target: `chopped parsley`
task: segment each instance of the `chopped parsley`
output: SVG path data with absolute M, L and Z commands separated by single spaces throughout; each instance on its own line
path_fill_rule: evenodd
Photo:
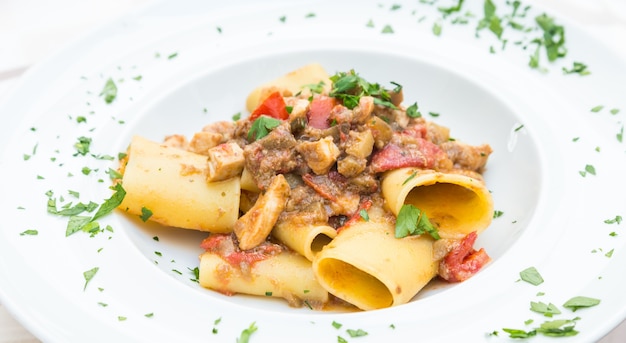
M 601 300 L 597 299 L 583 296 L 577 296 L 570 299 L 566 302 L 562 306 L 568 308 L 574 311 L 575 311 L 581 308 L 593 307 L 599 304 Z
M 545 336 L 552 337 L 563 337 L 574 336 L 578 334 L 578 331 L 574 330 L 576 322 L 579 318 L 578 317 L 570 320 L 566 319 L 562 319 L 544 322 L 538 328 L 528 331 L 517 329 L 503 328 L 503 331 L 507 332 L 510 338 L 519 338 L 523 339 L 535 336 L 539 333 Z
M 359 212 L 360 217 L 364 220 L 367 221 L 369 221 L 369 217 L 368 213 L 366 209 L 361 209 Z
M 84 136 L 82 136 L 78 138 L 76 143 L 74 144 L 74 148 L 75 148 L 77 152 L 74 156 L 78 155 L 79 154 L 83 156 L 85 156 L 90 150 L 90 145 L 92 141 L 92 139 Z
M 578 74 L 582 76 L 588 75 L 592 73 L 587 69 L 588 67 L 584 63 L 578 62 L 573 62 L 573 64 L 572 68 L 568 69 L 564 67 L 562 69 L 565 75 L 566 74 Z
M 56 201 L 52 196 L 53 194 L 51 191 L 47 192 L 48 197 L 47 208 L 48 213 L 57 215 L 70 217 L 66 229 L 66 236 L 69 236 L 81 230 L 93 234 L 97 233 L 100 227 L 96 220 L 108 214 L 121 203 L 126 193 L 121 184 L 117 184 L 111 188 L 116 191 L 110 198 L 106 200 L 99 206 L 93 202 L 87 204 L 79 203 L 73 206 L 65 206 L 60 212 L 57 208 Z M 93 212 L 97 207 L 98 209 L 93 217 L 87 216 L 78 216 L 84 212 Z
M 438 10 L 445 16 L 449 15 L 453 13 L 459 12 L 461 11 L 464 0 L 458 0 L 457 4 L 455 6 L 445 7 L 439 7 Z
M 149 209 L 145 207 L 142 206 L 141 211 L 140 219 L 144 222 L 146 222 L 153 214 L 153 212 Z
M 597 113 L 603 110 L 604 106 L 605 105 L 598 105 L 596 106 L 592 107 L 590 111 L 596 113 Z
M 332 87 L 329 96 L 330 96 L 342 101 L 344 106 L 350 109 L 355 108 L 359 103 L 360 98 L 364 96 L 373 96 L 375 104 L 396 109 L 396 107 L 391 102 L 391 96 L 388 90 L 384 88 L 378 83 L 370 83 L 361 77 L 353 70 L 346 72 L 340 72 L 330 77 L 332 83 Z
M 410 117 L 411 118 L 419 118 L 422 116 L 420 112 L 419 113 L 419 108 L 417 102 L 415 102 L 415 103 L 406 108 L 406 115 Z
M 604 223 L 609 224 L 618 224 L 618 225 L 622 222 L 623 218 L 619 215 L 616 215 L 615 218 L 604 220 Z
M 84 272 L 83 275 L 85 280 L 84 289 L 85 290 L 90 281 L 91 281 L 98 271 L 100 269 L 97 267 L 95 267 L 91 269 Z
M 394 32 L 393 28 L 389 25 L 385 25 L 381 31 L 381 33 L 386 34 L 393 34 Z
M 118 90 L 116 85 L 112 78 L 109 78 L 106 82 L 100 94 L 100 96 L 104 96 L 104 101 L 108 104 L 112 103 L 115 99 L 117 95 Z
M 547 56 L 549 61 L 552 62 L 559 58 L 566 56 L 565 41 L 565 36 L 564 27 L 555 23 L 553 18 L 550 17 L 545 14 L 540 15 L 535 18 L 536 22 L 543 31 L 543 37 L 541 44 L 545 47 Z
M 426 214 L 415 206 L 408 204 L 406 204 L 401 207 L 396 220 L 395 233 L 395 238 L 403 238 L 409 235 L 420 235 L 428 232 L 434 239 L 439 239 L 440 237 L 437 230 L 430 222 Z
M 252 334 L 258 330 L 258 327 L 257 327 L 255 322 L 254 322 L 250 324 L 250 326 L 246 329 L 245 329 L 241 332 L 240 337 L 235 341 L 238 343 L 248 343 L 250 338 Z
M 536 286 L 544 282 L 544 280 L 538 271 L 535 267 L 530 267 L 525 269 L 520 272 L 520 276 L 522 280 Z
M 108 214 L 121 204 L 126 194 L 126 192 L 120 183 L 119 183 L 114 186 L 110 188 L 116 192 L 108 199 L 105 202 L 101 204 L 98 210 L 92 219 L 94 221 Z
M 266 116 L 261 116 L 253 122 L 249 131 L 247 137 L 249 141 L 254 141 L 262 138 L 268 135 L 271 130 L 279 126 L 282 122 L 281 120 L 273 118 Z
M 38 231 L 33 229 L 30 229 L 26 230 L 20 233 L 20 236 L 31 235 L 38 235 Z
M 483 8 L 484 15 L 483 19 L 480 20 L 478 24 L 477 30 L 481 30 L 487 28 L 496 35 L 498 39 L 501 39 L 503 28 L 501 24 L 501 18 L 496 15 L 496 7 L 494 3 L 490 0 L 485 0 Z
M 196 267 L 192 269 L 190 268 L 188 268 L 194 276 L 194 278 L 189 280 L 195 282 L 199 282 L 199 267 Z
M 433 24 L 432 31 L 435 36 L 440 36 L 442 32 L 442 27 L 440 22 L 438 21 L 437 21 Z
M 596 171 L 594 166 L 592 165 L 587 164 L 584 169 L 584 170 L 579 172 L 582 177 L 586 176 L 587 174 L 596 175 Z
M 346 331 L 352 338 L 356 337 L 360 337 L 368 335 L 369 334 L 365 331 L 361 329 L 354 330 L 352 329 L 347 329 Z
M 535 312 L 540 313 L 547 317 L 552 317 L 553 315 L 560 314 L 561 312 L 553 303 L 546 304 L 542 302 L 532 302 L 531 300 L 531 304 L 530 309 Z

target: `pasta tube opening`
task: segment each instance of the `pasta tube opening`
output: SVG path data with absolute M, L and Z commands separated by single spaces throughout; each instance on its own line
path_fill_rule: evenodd
M 459 239 L 474 231 L 479 233 L 488 227 L 493 216 L 493 200 L 480 175 L 475 173 L 465 174 L 450 172 L 446 173 L 410 168 L 403 168 L 386 173 L 382 183 L 382 191 L 390 210 L 397 215 L 404 204 L 410 204 L 425 212 L 431 222 L 437 227 L 442 238 Z
M 413 236 L 400 239 L 394 238 L 394 221 L 381 215 L 382 209 L 373 207 L 369 210 L 370 216 L 369 221 L 358 221 L 341 230 L 330 244 L 326 245 L 313 261 L 313 269 L 319 283 L 333 295 L 364 310 L 371 310 L 404 304 L 411 300 L 437 273 L 437 265 L 433 258 L 433 240 L 427 236 Z
M 330 258 L 321 260 L 317 269 L 317 274 L 324 275 L 324 279 L 328 281 L 333 291 L 333 294 L 340 298 L 349 298 L 351 303 L 355 304 L 358 308 L 375 309 L 390 307 L 393 303 L 393 296 L 387 287 L 379 280 L 370 274 L 346 262 L 339 259 Z

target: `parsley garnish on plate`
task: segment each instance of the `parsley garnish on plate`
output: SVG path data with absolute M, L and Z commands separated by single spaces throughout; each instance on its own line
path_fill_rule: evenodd
M 572 68 L 568 69 L 564 67 L 562 69 L 564 74 L 578 74 L 582 76 L 588 75 L 592 73 L 586 68 L 588 68 L 586 64 L 579 62 L 573 62 L 573 64 Z
M 542 302 L 533 302 L 531 301 L 530 305 L 531 303 L 530 309 L 535 312 L 540 313 L 547 317 L 551 317 L 554 315 L 559 314 L 562 312 L 556 307 L 557 306 L 551 303 L 547 304 L 546 304 Z
M 250 324 L 250 326 L 246 329 L 245 329 L 241 332 L 240 337 L 235 341 L 238 343 L 248 343 L 250 338 L 252 334 L 258 330 L 258 327 L 257 327 L 255 322 L 254 322 Z
M 520 276 L 522 280 L 536 286 L 544 282 L 544 280 L 538 271 L 535 267 L 530 267 L 526 269 L 525 269 L 520 272 Z
M 91 281 L 98 271 L 99 269 L 99 267 L 95 267 L 91 269 L 84 272 L 83 275 L 85 280 L 84 289 L 85 290 L 90 281 Z
M 595 306 L 599 304 L 600 300 L 599 299 L 582 296 L 577 296 L 570 299 L 566 302 L 562 306 L 568 308 L 574 311 L 575 311 L 581 308 L 586 308 Z
M 109 78 L 106 82 L 100 94 L 100 96 L 104 96 L 104 101 L 108 104 L 112 103 L 115 99 L 117 95 L 118 90 L 116 85 L 112 78 Z

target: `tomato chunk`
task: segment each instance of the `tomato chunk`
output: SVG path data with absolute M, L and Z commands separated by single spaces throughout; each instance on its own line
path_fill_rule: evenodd
M 467 280 L 475 274 L 485 265 L 491 260 L 483 248 L 477 251 L 472 247 L 477 237 L 476 231 L 470 233 L 454 246 L 454 248 L 441 260 L 439 267 L 439 276 L 450 282 L 459 282 Z
M 276 119 L 285 120 L 289 118 L 289 114 L 287 111 L 285 101 L 280 92 L 277 91 L 272 93 L 252 112 L 250 116 L 250 120 L 254 120 L 262 115 L 266 115 Z
M 314 97 L 309 106 L 309 110 L 307 114 L 308 124 L 310 126 L 319 129 L 325 129 L 330 127 L 329 117 L 331 111 L 336 104 L 335 99 L 330 97 L 324 96 Z

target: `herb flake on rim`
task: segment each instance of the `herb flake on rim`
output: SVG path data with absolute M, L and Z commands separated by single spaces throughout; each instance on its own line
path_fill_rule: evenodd
M 535 267 L 530 267 L 521 271 L 520 274 L 521 280 L 522 280 L 536 286 L 544 282 L 544 280 L 538 271 Z

